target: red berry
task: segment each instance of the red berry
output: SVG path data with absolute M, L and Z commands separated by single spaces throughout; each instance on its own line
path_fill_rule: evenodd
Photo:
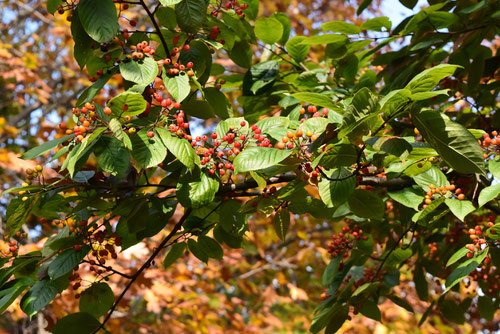
M 153 138 L 155 134 L 153 131 L 148 131 L 147 135 L 149 138 Z

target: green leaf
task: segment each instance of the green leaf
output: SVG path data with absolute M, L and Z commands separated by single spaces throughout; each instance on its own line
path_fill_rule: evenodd
M 177 102 L 182 102 L 189 94 L 191 89 L 189 83 L 189 77 L 186 75 L 179 75 L 172 77 L 168 76 L 164 70 L 163 73 L 163 78 L 165 86 L 168 91 Z
M 98 42 L 102 43 L 110 41 L 118 32 L 119 28 L 118 19 L 115 5 L 112 0 L 81 0 L 78 4 L 79 17 L 85 30 L 91 38 Z
M 143 169 L 155 166 L 162 162 L 165 158 L 167 154 L 167 150 L 162 141 L 159 137 L 157 131 L 155 131 L 156 136 L 152 138 L 148 138 L 147 134 L 150 130 L 144 128 L 135 134 L 131 135 L 130 139 L 131 139 L 133 149 L 132 150 L 132 155 L 134 159 L 138 164 L 139 168 Z
M 203 173 L 199 175 L 185 175 L 179 182 L 177 186 L 177 194 L 179 202 L 185 207 L 190 207 L 197 208 L 212 203 L 219 188 L 219 181 Z
M 274 13 L 271 17 L 277 20 L 282 24 L 283 28 L 283 32 L 281 37 L 279 41 L 277 42 L 281 45 L 286 45 L 284 44 L 288 41 L 291 31 L 291 24 L 290 19 L 288 15 L 284 13 Z M 248 11 L 247 9 L 246 14 Z
M 500 179 L 500 160 L 497 158 L 493 160 L 488 161 L 488 169 L 489 171 L 495 178 Z
M 128 168 L 130 161 L 130 155 L 128 149 L 116 138 L 109 136 L 102 136 L 98 141 L 95 148 L 94 153 L 96 156 L 98 164 L 104 171 L 123 179 Z
M 419 297 L 421 301 L 427 301 L 428 299 L 428 285 L 425 274 L 423 270 L 421 265 L 417 265 L 414 272 L 413 280 L 415 283 L 416 290 Z
M 482 318 L 486 319 L 488 321 L 492 321 L 497 310 L 497 308 L 494 303 L 489 296 L 479 296 L 478 299 L 478 310 Z
M 187 244 L 189 249 L 193 255 L 201 261 L 207 263 L 208 261 L 208 254 L 207 254 L 202 250 L 200 248 L 198 242 L 193 239 L 188 239 Z
M 150 57 L 146 57 L 141 61 L 136 61 L 134 60 L 127 62 L 122 61 L 120 64 L 120 72 L 125 80 L 133 82 L 140 85 L 147 85 L 154 81 L 154 80 L 158 74 L 158 66 L 154 59 Z
M 456 302 L 450 299 L 439 299 L 438 304 L 439 310 L 446 320 L 459 324 L 464 324 L 465 320 L 464 312 Z
M 71 23 L 71 30 L 74 42 L 74 56 L 78 64 L 82 70 L 86 64 L 89 57 L 93 51 L 91 47 L 94 42 L 92 38 L 88 35 L 81 24 L 77 9 L 74 11 L 73 16 Z
M 369 191 L 360 189 L 355 189 L 352 193 L 349 198 L 349 206 L 352 212 L 358 216 L 364 218 L 370 218 L 379 219 L 383 216 L 385 209 L 384 203 L 380 197 L 374 193 Z
M 302 93 L 298 93 L 292 94 L 293 97 L 297 99 L 308 103 L 317 106 L 325 107 L 331 109 L 338 110 L 338 106 L 333 102 L 331 98 L 327 97 L 327 96 L 316 93 L 312 93 L 300 92 Z
M 191 99 L 185 100 L 182 104 L 182 109 L 187 115 L 202 119 L 209 119 L 215 117 L 213 109 L 214 105 L 213 105 L 208 102 L 204 100 L 197 100 L 195 95 Z
M 26 223 L 26 221 L 32 210 L 37 201 L 38 197 L 36 196 L 32 195 L 27 197 L 29 198 L 24 201 L 20 198 L 15 199 L 11 200 L 7 209 L 6 218 L 6 226 L 9 236 L 13 236 L 21 229 L 22 225 Z
M 343 21 L 330 21 L 332 22 L 323 23 L 321 26 L 322 30 L 335 32 L 348 35 L 353 34 L 357 34 L 361 33 L 361 28 L 353 24 Z
M 2 286 L 0 290 L 0 313 L 2 313 L 16 300 L 18 296 L 32 284 L 35 282 L 32 278 L 24 277 L 23 278 L 17 279 L 12 280 Z
M 218 135 L 218 138 L 222 138 L 229 131 L 231 126 L 233 126 L 237 129 L 244 132 L 244 133 L 249 131 L 248 121 L 244 127 L 241 127 L 241 122 L 246 120 L 242 117 L 233 117 L 235 118 L 230 118 L 222 121 L 218 124 L 214 132 Z
M 272 60 L 267 61 L 253 65 L 245 75 L 243 81 L 243 94 L 248 96 L 261 94 L 267 91 L 271 88 L 279 74 L 279 65 L 278 61 Z
M 378 105 L 376 96 L 373 95 L 369 89 L 365 87 L 361 89 L 356 93 L 346 111 L 343 116 L 343 120 L 338 136 L 340 138 L 344 137 L 362 124 L 362 122 L 366 120 L 370 117 L 376 116 L 378 111 L 379 105 Z
M 122 125 L 118 119 L 114 118 L 112 119 L 111 119 L 109 123 L 109 127 L 115 137 L 120 141 L 121 141 L 126 148 L 131 150 L 132 148 L 132 144 L 129 137 L 122 128 Z
M 47 305 L 56 297 L 58 293 L 62 292 L 69 283 L 69 281 L 66 277 L 62 277 L 61 279 L 54 281 L 47 278 L 36 282 L 30 289 L 23 297 L 20 304 L 22 309 L 30 318 L 41 310 Z
M 484 8 L 488 6 L 488 1 L 486 0 L 482 0 L 475 4 L 460 10 L 459 13 L 464 14 L 470 14 L 474 12 Z
M 424 201 L 424 195 L 421 194 L 421 192 L 413 188 L 408 188 L 408 187 L 398 191 L 389 191 L 388 193 L 389 197 L 405 206 L 413 209 L 418 212 L 420 204 Z
M 437 11 L 429 14 L 428 18 L 431 23 L 432 24 L 434 29 L 439 29 L 448 28 L 456 24 L 460 21 L 460 17 L 456 14 L 443 11 Z
M 339 266 L 342 259 L 342 256 L 337 256 L 331 260 L 324 272 L 322 278 L 322 282 L 323 286 L 327 287 L 331 284 L 332 284 L 338 271 Z
M 98 318 L 101 316 L 106 314 L 113 305 L 114 301 L 114 294 L 108 284 L 101 282 L 92 285 L 82 293 L 79 303 L 79 308 L 81 312 L 86 312 Z
M 310 49 L 309 45 L 302 44 L 302 42 L 307 38 L 303 36 L 295 36 L 290 39 L 286 43 L 285 47 L 288 52 L 293 59 L 298 62 L 302 62 L 307 56 L 308 53 Z
M 380 16 L 382 17 L 378 17 L 368 20 L 361 25 L 361 29 L 366 30 L 378 31 L 382 31 L 382 28 L 386 28 L 387 31 L 390 31 L 392 24 L 389 18 L 385 16 Z
M 267 44 L 273 44 L 279 41 L 283 34 L 284 28 L 280 21 L 274 18 L 270 17 L 260 17 L 255 23 L 255 33 L 258 38 Z
M 179 138 L 179 137 L 173 135 L 167 130 L 163 128 L 157 128 L 156 131 L 159 137 L 168 150 L 182 163 L 191 170 L 200 165 L 200 157 L 196 154 L 196 150 L 193 148 L 188 140 Z
M 90 150 L 95 144 L 106 128 L 102 127 L 103 128 L 98 128 L 94 130 L 91 134 L 83 139 L 80 146 L 75 146 L 68 156 L 66 161 L 68 161 L 66 166 L 69 173 L 71 177 L 73 177 L 78 168 L 77 164 L 81 158 L 87 158 Z
M 485 165 L 482 150 L 474 136 L 462 125 L 453 121 L 442 112 L 433 110 L 424 110 L 417 113 L 412 113 L 413 122 L 422 135 L 447 163 L 455 170 L 460 173 L 478 173 L 485 174 Z
M 250 45 L 245 41 L 235 41 L 234 46 L 229 53 L 230 59 L 239 66 L 245 68 L 250 68 L 252 64 L 252 59 L 253 53 Z
M 448 95 L 449 89 L 441 89 L 443 90 L 438 90 L 427 92 L 423 92 L 415 93 L 411 94 L 409 98 L 414 101 L 420 101 L 428 99 L 433 98 L 440 95 Z
M 409 97 L 411 96 L 411 91 L 408 89 L 397 89 L 399 90 L 394 90 L 389 93 L 382 98 L 379 102 L 381 109 L 386 108 L 389 106 L 394 105 L 399 105 L 408 101 L 409 101 Z
M 346 305 L 344 305 L 337 308 L 336 308 L 335 312 L 331 315 L 330 320 L 326 327 L 325 332 L 326 333 L 336 333 L 342 326 L 347 319 L 348 317 L 349 311 L 349 307 Z
M 237 155 L 233 163 L 235 169 L 235 173 L 239 173 L 244 172 L 264 169 L 275 165 L 287 158 L 294 151 L 290 150 L 282 150 L 274 148 L 264 147 L 251 147 L 244 149 L 241 153 Z
M 47 9 L 47 10 L 50 14 L 54 15 L 54 14 L 57 10 L 58 6 L 62 4 L 62 0 L 47 0 L 47 5 L 46 3 Z
M 81 261 L 87 254 L 90 248 L 88 246 L 84 246 L 81 250 L 77 251 L 70 249 L 63 252 L 56 257 L 53 262 L 51 262 L 48 268 L 48 274 L 50 278 L 54 280 L 59 278 L 73 271 L 74 267 L 78 265 Z
M 445 203 L 449 208 L 454 215 L 462 221 L 464 221 L 465 217 L 476 209 L 472 203 L 473 202 L 471 202 L 467 200 L 460 200 L 456 199 L 446 198 Z
M 165 257 L 163 264 L 165 269 L 167 268 L 180 258 L 184 253 L 187 245 L 183 242 L 184 243 L 178 243 L 174 244 L 168 253 Z
M 199 236 L 197 241 L 198 247 L 198 249 L 208 256 L 210 258 L 219 259 L 219 260 L 223 258 L 223 250 L 219 243 L 213 239 L 209 237 L 202 235 L 200 236 Z
M 281 140 L 284 135 L 285 137 L 287 130 L 291 120 L 287 117 L 279 116 L 273 116 L 275 117 L 270 117 L 260 120 L 255 124 L 263 131 L 261 132 L 269 135 L 273 138 L 277 140 Z
M 389 267 L 395 267 L 402 263 L 412 256 L 413 254 L 411 248 L 401 249 L 403 248 L 397 248 L 391 253 L 390 254 L 386 261 L 385 265 Z
M 445 64 L 441 64 L 426 70 L 417 75 L 407 84 L 405 88 L 410 89 L 412 93 L 425 92 L 431 91 L 435 87 L 437 86 L 442 79 L 451 75 L 455 72 L 457 68 L 461 68 L 461 66 L 455 65 Z
M 202 25 L 206 20 L 206 14 L 209 1 L 205 0 L 183 0 L 175 5 L 175 12 L 178 24 L 182 31 L 193 34 L 198 32 Z
M 337 327 L 332 325 L 333 318 L 340 326 L 346 320 L 349 310 L 349 305 L 343 305 L 336 303 L 328 307 L 324 308 L 320 313 L 315 316 L 311 323 L 310 329 L 309 330 L 313 333 L 317 333 L 327 326 L 329 326 L 332 331 L 327 332 L 329 333 L 335 333 L 333 332 L 339 329 L 334 327 Z
M 117 67 L 113 67 L 111 70 L 107 71 L 95 82 L 90 86 L 84 90 L 78 98 L 75 106 L 80 107 L 87 102 L 91 102 L 109 80 L 117 71 Z M 106 119 L 107 115 L 105 115 L 106 117 L 99 115 L 102 119 Z M 96 105 L 97 111 L 99 111 L 100 106 Z
M 441 170 L 435 166 L 433 166 L 428 170 L 415 176 L 414 179 L 415 183 L 421 187 L 424 191 L 428 192 L 430 189 L 429 185 L 433 185 L 437 187 L 449 185 L 449 181 Z
M 500 196 L 500 183 L 496 183 L 498 184 L 492 185 L 487 187 L 482 190 L 481 191 L 478 198 L 478 203 L 480 207 L 481 207 L 490 201 L 496 199 Z
M 284 241 L 286 236 L 286 234 L 290 224 L 290 215 L 289 210 L 281 208 L 274 216 L 274 228 L 277 235 L 280 239 Z
M 389 136 L 387 137 L 381 137 L 373 146 L 373 148 L 377 149 L 401 158 L 402 160 L 406 160 L 413 148 L 411 144 L 406 140 L 402 138 L 398 137 Z
M 91 334 L 100 326 L 100 322 L 96 318 L 90 314 L 85 312 L 77 312 L 69 315 L 59 320 L 56 324 L 52 330 L 52 334 L 67 334 L 69 331 L 73 334 Z
M 126 91 L 118 95 L 111 99 L 108 103 L 108 107 L 110 107 L 113 114 L 122 121 L 124 116 L 134 116 L 138 115 L 142 113 L 146 110 L 147 103 L 142 94 L 135 92 Z M 126 111 L 123 111 L 125 104 L 129 108 L 125 107 Z
M 206 84 L 205 83 L 209 77 L 212 65 L 212 54 L 210 50 L 207 45 L 199 40 L 194 40 L 189 43 L 190 49 L 181 51 L 180 56 L 178 62 L 184 64 L 191 62 L 194 64 L 193 69 L 195 73 L 196 77 L 192 77 L 193 81 L 197 81 L 202 84 Z
M 359 311 L 362 314 L 367 317 L 377 321 L 381 321 L 381 313 L 378 307 L 376 302 L 372 300 L 364 300 L 362 306 Z
M 456 262 L 466 256 L 466 254 L 470 252 L 466 247 L 462 247 L 452 255 L 449 259 L 446 264 L 446 267 L 448 267 Z
M 355 163 L 356 163 L 358 154 L 354 146 L 350 144 L 340 144 L 327 149 L 327 152 L 323 155 L 321 157 L 319 164 L 320 165 L 325 168 L 332 168 L 346 166 L 350 166 Z
M 488 253 L 488 248 L 485 249 L 470 259 L 459 265 L 448 277 L 445 282 L 446 290 L 442 293 L 444 294 L 450 290 L 454 286 L 461 281 L 480 265 Z
M 345 203 L 349 198 L 349 197 L 354 190 L 356 186 L 356 178 L 357 177 L 353 176 L 340 181 L 331 181 L 324 177 L 321 177 L 318 187 L 319 193 L 322 200 L 327 207 L 335 207 Z M 324 172 L 329 177 L 333 179 L 337 179 L 346 177 L 352 174 L 351 172 L 344 168 L 340 168 Z
M 307 37 L 300 42 L 300 44 L 305 45 L 329 44 L 334 43 L 347 43 L 348 41 L 347 37 L 345 35 L 331 34 L 327 34 L 323 35 L 319 35 L 308 37 Z
M 183 0 L 159 0 L 162 5 L 165 6 L 170 6 L 175 5 L 182 1 Z
M 224 93 L 214 87 L 208 87 L 204 89 L 205 98 L 213 110 L 216 115 L 223 119 L 229 118 L 233 116 L 233 109 L 231 104 Z
M 449 212 L 450 211 L 446 210 L 439 214 L 434 214 L 434 211 L 444 203 L 445 199 L 445 198 L 441 197 L 432 201 L 425 209 L 421 211 L 414 215 L 412 219 L 417 222 L 417 224 L 421 225 L 425 225 L 424 226 L 428 224 L 436 221 Z
M 392 295 L 388 295 L 384 297 L 386 297 L 396 304 L 397 305 L 403 308 L 409 312 L 414 313 L 414 311 L 411 305 L 405 300 L 398 296 Z
M 41 145 L 33 148 L 24 153 L 20 158 L 24 160 L 30 160 L 41 155 L 42 155 L 47 152 L 58 146 L 59 144 L 74 138 L 74 134 L 72 134 L 67 136 L 55 139 L 45 142 Z
M 162 7 L 157 10 L 155 15 L 158 20 L 158 21 L 162 26 L 167 28 L 171 30 L 175 29 L 177 25 L 177 22 L 174 8 L 168 7 Z M 181 1 L 182 0 L 170 0 L 173 2 L 177 3 Z M 160 0 L 160 2 L 164 1 L 168 1 L 166 0 Z

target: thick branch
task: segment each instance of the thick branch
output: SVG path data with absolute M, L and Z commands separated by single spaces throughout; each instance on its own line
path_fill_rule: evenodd
M 400 189 L 413 184 L 412 180 L 408 178 L 399 178 L 389 179 L 381 178 L 373 176 L 363 176 L 359 182 L 360 185 L 368 185 L 376 187 L 385 187 L 391 189 Z M 225 195 L 231 192 L 241 191 L 245 191 L 254 188 L 258 187 L 257 181 L 252 180 L 234 184 L 225 185 L 221 186 L 219 191 L 217 195 Z M 286 182 L 294 181 L 298 176 L 294 174 L 290 173 L 288 174 L 284 174 L 277 177 L 270 177 L 267 183 L 268 185 Z

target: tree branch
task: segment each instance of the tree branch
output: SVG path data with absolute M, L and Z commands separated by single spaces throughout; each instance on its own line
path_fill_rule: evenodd
M 130 281 L 115 302 L 101 324 L 93 333 L 97 333 L 101 329 L 103 329 L 105 325 L 110 318 L 119 303 L 124 297 L 127 292 L 133 284 L 142 273 L 146 269 L 150 267 L 152 263 L 155 258 L 169 241 L 169 240 L 173 238 L 177 232 L 181 229 L 183 224 L 191 213 L 192 209 L 187 209 L 184 214 L 172 230 L 162 241 L 154 251 L 148 259 L 137 271 L 131 278 Z
M 371 281 L 374 282 L 377 277 L 380 273 L 385 264 L 386 261 L 398 246 L 401 241 L 406 235 L 406 234 L 416 226 L 416 222 L 412 222 L 405 230 L 387 254 L 382 260 L 376 272 Z
M 159 26 L 155 19 L 154 15 L 149 9 L 145 3 L 144 0 L 140 0 L 140 3 L 147 13 L 161 41 L 166 53 L 168 59 L 169 57 L 170 59 L 170 53 L 168 47 L 168 45 L 162 34 Z

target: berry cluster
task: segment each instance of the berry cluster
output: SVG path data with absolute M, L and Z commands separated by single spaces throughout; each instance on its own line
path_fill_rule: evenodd
M 148 55 L 153 56 L 155 54 L 156 50 L 152 45 L 151 47 L 147 41 L 142 41 L 135 46 L 131 46 L 130 49 L 133 51 L 131 55 L 127 55 L 127 56 L 124 60 L 126 63 L 128 58 L 129 59 L 140 60 L 144 58 L 145 54 L 150 54 Z
M 327 117 L 329 112 L 328 108 L 322 108 L 321 112 L 319 112 L 316 106 L 310 105 L 306 107 L 308 108 L 301 108 L 298 112 L 302 115 L 307 115 L 306 113 L 306 109 L 309 114 L 313 114 L 310 116 L 314 118 L 323 117 Z M 301 122 L 304 122 L 307 118 L 307 117 L 301 119 Z
M 333 240 L 328 246 L 328 251 L 334 258 L 342 254 L 345 259 L 350 255 L 350 250 L 352 250 L 354 245 L 354 241 L 358 241 L 362 239 L 367 241 L 367 237 L 363 235 L 363 230 L 356 224 L 352 229 L 348 226 L 343 227 L 341 232 L 332 235 Z
M 77 142 L 81 142 L 85 138 L 86 134 L 90 133 L 94 130 L 93 126 L 98 118 L 96 111 L 96 105 L 89 102 L 86 102 L 82 108 L 76 108 L 76 107 L 72 109 L 72 114 L 77 117 L 77 122 L 72 129 L 67 129 L 66 123 L 60 123 L 59 126 L 67 135 L 75 133 L 75 138 Z M 104 111 L 107 115 L 111 113 L 111 109 L 105 107 Z
M 243 11 L 249 7 L 246 3 L 239 4 L 238 0 L 229 0 L 224 6 L 222 3 L 222 1 L 220 1 L 219 6 L 211 12 L 211 16 L 217 17 L 221 8 L 223 7 L 228 10 L 234 10 L 234 11 L 238 16 L 245 17 L 245 15 Z
M 255 132 L 254 139 L 261 142 L 270 141 L 259 134 L 263 131 L 254 125 L 249 131 L 247 121 L 241 121 L 240 127 L 231 126 L 225 135 L 220 138 L 215 132 L 210 135 L 211 141 L 207 135 L 195 137 L 191 142 L 191 146 L 195 149 L 201 160 L 201 165 L 208 169 L 209 176 L 217 173 L 222 176 L 235 170 L 232 161 L 241 151 L 246 144 L 251 140 L 250 134 Z
M 26 187 L 32 184 L 33 180 L 42 175 L 43 167 L 40 165 L 36 165 L 35 168 L 29 168 L 25 170 L 26 180 L 22 183 L 22 187 Z M 20 191 L 18 195 L 22 196 L 26 194 L 26 191 Z M 28 200 L 27 196 L 25 199 L 23 196 L 23 201 Z
M 304 174 L 306 179 L 312 183 L 316 185 L 319 180 L 319 176 L 321 172 L 320 167 L 313 168 L 309 162 L 306 162 L 301 164 L 301 170 Z
M 478 251 L 480 250 L 487 244 L 487 240 L 485 239 L 484 234 L 483 227 L 480 225 L 476 225 L 475 228 L 471 228 L 467 231 L 469 235 L 469 237 L 473 242 L 473 244 L 469 244 L 465 247 L 470 251 L 467 255 L 468 259 L 473 257 L 476 250 Z M 488 222 L 487 225 L 488 228 L 493 226 L 495 224 L 492 222 Z M 492 230 L 488 232 L 494 234 L 496 234 L 495 230 Z
M 425 209 L 428 205 L 432 203 L 432 200 L 437 198 L 438 197 L 447 195 L 449 191 L 456 199 L 462 200 L 465 199 L 465 194 L 462 193 L 462 189 L 460 188 L 456 188 L 455 184 L 440 186 L 438 187 L 432 184 L 429 185 L 430 190 L 426 193 L 424 201 L 423 209 Z
M 433 242 L 428 244 L 429 250 L 429 259 L 431 260 L 435 259 L 436 263 L 437 262 L 439 261 L 439 257 L 435 257 L 437 253 L 438 249 L 437 244 L 437 242 Z
M 498 132 L 496 131 L 492 131 L 490 135 L 487 133 L 483 135 L 483 140 L 478 140 L 479 143 L 487 152 L 484 153 L 484 158 L 487 159 L 490 157 L 490 153 L 488 151 L 492 152 L 496 152 L 500 151 L 500 137 L 498 137 Z

